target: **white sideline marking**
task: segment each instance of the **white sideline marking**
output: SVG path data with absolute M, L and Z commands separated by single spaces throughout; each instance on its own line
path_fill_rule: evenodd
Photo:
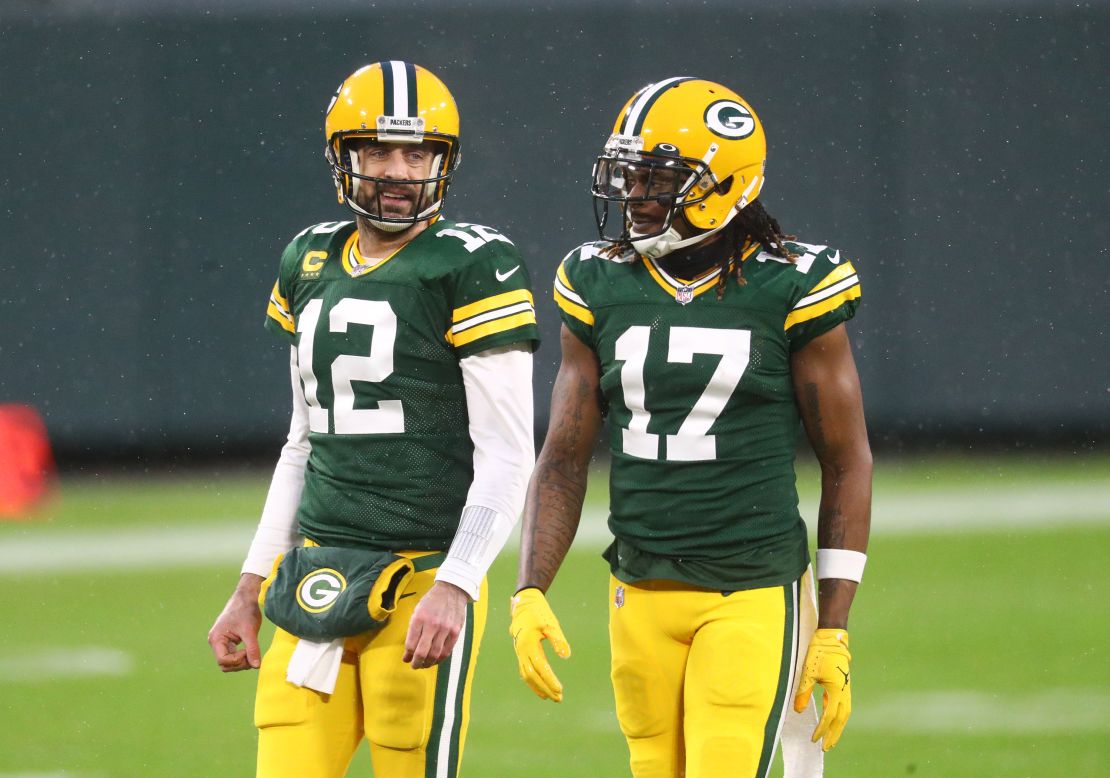
M 36 682 L 50 680 L 104 676 L 126 676 L 134 670 L 134 662 L 131 655 L 116 649 L 88 646 L 68 649 L 49 649 L 12 655 L 0 655 L 0 683 Z
M 140 570 L 227 564 L 243 561 L 256 525 L 238 521 L 217 524 L 185 525 L 172 528 L 141 526 L 98 531 L 52 531 L 48 528 L 38 531 L 24 530 L 24 535 L 0 541 L 0 575 L 48 571 L 54 573 L 77 573 L 98 570 Z
M 205 524 L 184 523 L 175 527 L 138 526 L 97 531 L 51 529 L 25 525 L 0 534 L 0 576 L 48 571 L 54 573 L 164 569 L 172 567 L 235 566 L 244 558 L 255 528 L 254 520 L 237 519 Z M 872 534 L 927 534 L 1051 529 L 1075 525 L 1110 524 L 1110 482 L 1027 488 L 900 491 L 895 496 L 878 491 L 874 500 Z M 585 511 L 573 550 L 595 552 L 612 540 L 606 525 L 606 509 Z M 802 512 L 812 532 L 816 527 L 816 503 L 803 500 Z M 519 528 L 506 545 L 511 550 L 518 546 Z
M 1110 524 L 1110 483 L 1063 484 L 1046 487 L 993 490 L 970 488 L 911 492 L 899 491 L 897 497 L 877 492 L 874 500 L 872 531 L 902 534 L 942 531 L 1025 530 L 1041 528 L 1052 529 L 1066 525 Z M 805 515 L 816 517 L 815 503 Z
M 1086 525 L 1110 524 L 1110 483 L 1093 483 L 1031 488 L 1010 488 L 995 490 L 977 488 L 909 491 L 899 490 L 895 496 L 877 489 L 872 506 L 872 534 L 929 534 L 995 531 L 1024 531 Z M 580 542 L 607 543 L 611 538 L 606 525 L 607 511 L 589 511 L 584 514 L 576 540 Z M 811 531 L 816 529 L 817 503 L 815 498 L 801 501 L 800 509 Z
M 984 735 L 1028 733 L 1110 733 L 1110 693 L 1091 689 L 1056 688 L 1031 694 L 991 693 L 967 690 L 942 690 L 909 694 L 870 701 L 856 692 L 852 715 L 847 728 L 849 732 L 854 728 L 876 732 Z

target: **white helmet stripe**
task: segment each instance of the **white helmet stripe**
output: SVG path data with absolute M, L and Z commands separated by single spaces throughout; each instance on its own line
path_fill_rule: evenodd
M 383 67 L 383 75 L 390 80 L 391 88 L 386 88 L 386 95 L 393 98 L 392 105 L 386 105 L 386 115 L 395 116 L 409 116 L 409 107 L 408 102 L 409 90 L 407 82 L 407 76 L 406 63 L 402 61 L 390 61 L 385 63 L 388 67 L 388 74 Z
M 388 116 L 398 116 L 405 117 L 417 115 L 417 89 L 416 66 L 411 63 L 403 61 L 384 61 L 379 63 L 382 69 L 383 87 L 383 115 Z
M 641 133 L 643 121 L 649 109 L 663 92 L 675 84 L 683 81 L 694 80 L 690 77 L 673 77 L 651 85 L 642 91 L 638 98 L 632 104 L 619 134 L 630 136 L 636 136 Z

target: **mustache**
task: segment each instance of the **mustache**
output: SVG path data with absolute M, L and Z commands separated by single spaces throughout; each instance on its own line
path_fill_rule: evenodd
M 372 193 L 376 195 L 387 195 L 409 199 L 414 199 L 419 192 L 420 187 L 417 185 L 389 185 L 375 184 L 373 188 Z

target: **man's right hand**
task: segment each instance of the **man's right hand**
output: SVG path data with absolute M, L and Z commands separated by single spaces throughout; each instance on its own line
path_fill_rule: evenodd
M 550 640 L 556 654 L 563 658 L 570 657 L 570 648 L 558 622 L 550 608 L 542 591 L 537 588 L 527 588 L 518 592 L 511 600 L 511 617 L 510 633 L 513 638 L 520 676 L 539 697 L 559 702 L 563 699 L 563 688 L 548 662 L 542 643 L 544 639 Z
M 258 634 L 261 624 L 261 613 L 258 603 L 259 591 L 264 578 L 244 572 L 236 589 L 208 633 L 208 642 L 222 671 L 231 672 L 258 668 L 262 662 L 258 642 Z

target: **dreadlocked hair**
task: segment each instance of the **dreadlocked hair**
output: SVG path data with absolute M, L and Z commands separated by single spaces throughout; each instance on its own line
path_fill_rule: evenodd
M 729 264 L 735 261 L 735 274 L 738 284 L 746 285 L 746 280 L 743 276 L 741 258 L 745 249 L 754 243 L 760 244 L 771 253 L 792 263 L 799 257 L 785 246 L 785 242 L 795 240 L 795 236 L 784 234 L 777 220 L 766 211 L 761 201 L 756 200 L 742 209 L 725 228 L 724 242 L 733 247 L 731 252 L 722 253 L 721 268 L 716 290 L 717 300 L 722 299 L 726 290 Z

